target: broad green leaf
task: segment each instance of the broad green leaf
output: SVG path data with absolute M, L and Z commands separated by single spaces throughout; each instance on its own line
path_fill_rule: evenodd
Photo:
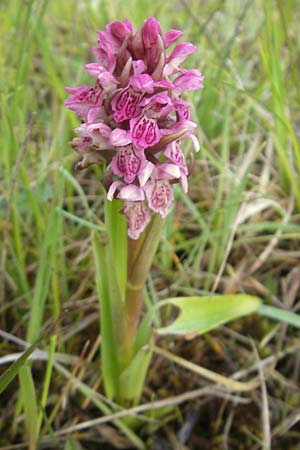
M 290 311 L 265 305 L 261 305 L 257 311 L 258 314 L 262 315 L 275 320 L 282 322 L 284 322 L 295 327 L 300 328 L 300 315 Z
M 162 335 L 173 334 L 182 335 L 192 333 L 202 334 L 219 326 L 220 325 L 237 318 L 251 313 L 257 310 L 261 303 L 259 298 L 247 295 L 238 294 L 236 295 L 225 295 L 205 297 L 185 297 L 171 298 L 159 303 L 157 307 L 172 305 L 177 307 L 181 310 L 178 316 L 171 325 L 156 330 L 157 333 Z

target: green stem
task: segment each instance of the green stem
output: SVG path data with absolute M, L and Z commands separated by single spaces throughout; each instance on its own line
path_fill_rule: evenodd
M 143 291 L 150 268 L 157 249 L 163 228 L 164 222 L 160 215 L 155 214 L 150 223 L 139 239 L 135 241 L 129 238 L 128 239 L 128 275 L 126 289 L 124 315 L 125 313 L 125 330 L 127 353 L 129 360 L 133 357 L 135 340 L 138 326 L 142 309 Z

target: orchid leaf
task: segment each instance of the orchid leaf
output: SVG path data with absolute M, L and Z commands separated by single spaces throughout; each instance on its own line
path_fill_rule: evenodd
M 109 266 L 107 247 L 103 245 L 97 233 L 93 232 L 92 235 L 92 242 L 94 255 L 96 276 L 96 284 L 100 307 L 100 320 L 101 336 L 102 340 L 101 345 L 101 359 L 105 390 L 109 400 L 118 395 L 118 371 L 117 346 L 113 316 L 113 306 L 111 300 L 111 286 L 110 281 L 113 269 L 114 268 Z
M 132 360 L 130 364 L 122 373 L 120 377 L 120 384 L 122 387 L 122 396 L 124 400 L 131 400 L 134 404 L 138 404 L 140 398 L 146 375 L 150 362 L 152 355 L 152 351 L 149 346 L 145 346 L 139 350 Z
M 245 315 L 252 313 L 258 309 L 261 303 L 260 299 L 256 297 L 241 294 L 235 295 L 225 295 L 205 297 L 184 297 L 170 298 L 158 304 L 157 307 L 172 305 L 180 309 L 178 317 L 170 325 L 156 330 L 157 334 L 165 335 L 169 334 L 182 335 L 193 333 L 202 334 L 230 321 Z
M 266 317 L 282 322 L 284 322 L 295 327 L 300 328 L 300 314 L 297 314 L 291 311 L 286 310 L 279 308 L 273 307 L 266 305 L 261 305 L 257 312 L 259 314 Z

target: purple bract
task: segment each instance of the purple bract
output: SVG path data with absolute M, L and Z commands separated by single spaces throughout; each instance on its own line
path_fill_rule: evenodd
M 173 199 L 173 183 L 180 183 L 184 192 L 187 192 L 187 178 L 189 174 L 186 162 L 180 146 L 183 139 L 190 138 L 197 152 L 199 148 L 198 141 L 193 134 L 196 124 L 190 120 L 189 103 L 181 98 L 182 92 L 203 88 L 203 75 L 196 69 L 189 70 L 180 68 L 180 64 L 197 48 L 189 42 L 178 43 L 168 55 L 165 50 L 181 37 L 182 32 L 178 30 L 170 30 L 163 34 L 159 22 L 154 18 L 148 18 L 140 30 L 135 31 L 128 19 L 107 25 L 105 31 L 98 31 L 98 46 L 92 50 L 97 62 L 85 65 L 87 72 L 97 79 L 94 86 L 81 85 L 74 88 L 66 88 L 71 97 L 65 101 L 65 105 L 81 117 L 83 123 L 75 130 L 78 136 L 70 144 L 82 157 L 75 167 L 81 170 L 94 163 L 107 163 L 105 176 L 109 199 L 118 198 L 124 201 L 123 213 L 128 223 L 128 236 L 136 240 L 149 222 L 153 214 L 158 213 L 164 218 L 169 213 Z

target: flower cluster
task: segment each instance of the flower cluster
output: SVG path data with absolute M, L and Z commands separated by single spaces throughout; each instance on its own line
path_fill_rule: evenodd
M 86 71 L 96 79 L 94 86 L 81 85 L 74 88 L 66 88 L 71 97 L 65 101 L 65 105 L 83 118 L 81 125 L 75 129 L 78 136 L 70 144 L 83 157 L 76 167 L 81 170 L 91 164 L 108 161 L 105 176 L 108 199 L 118 198 L 124 201 L 123 212 L 128 224 L 128 234 L 133 239 L 137 239 L 150 221 L 152 214 L 159 213 L 163 218 L 168 214 L 173 200 L 173 183 L 180 183 L 186 193 L 188 168 L 180 146 L 182 139 L 188 138 L 192 139 L 196 152 L 199 148 L 198 141 L 193 134 L 196 124 L 191 121 L 189 113 L 190 104 L 181 98 L 182 91 L 202 88 L 203 75 L 197 70 L 188 70 L 179 67 L 188 55 L 195 51 L 196 47 L 188 42 L 178 43 L 167 56 L 166 50 L 182 35 L 181 31 L 172 29 L 163 34 L 159 22 L 154 18 L 148 18 L 144 23 L 141 29 L 136 32 L 128 19 L 107 25 L 105 31 L 98 31 L 98 44 L 92 51 L 97 61 L 86 65 Z

